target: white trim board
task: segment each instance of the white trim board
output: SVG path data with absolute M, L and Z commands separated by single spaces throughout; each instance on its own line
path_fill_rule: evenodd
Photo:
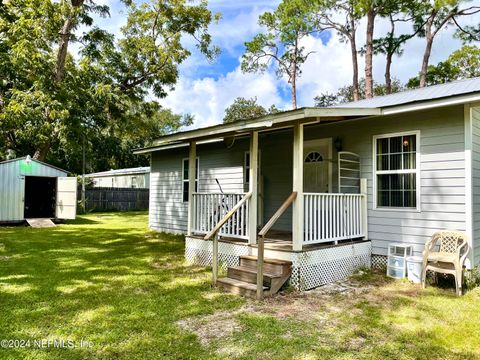
M 470 249 L 466 262 L 466 267 L 470 269 L 475 259 L 474 254 L 474 245 L 473 216 L 473 191 L 472 150 L 473 146 L 472 131 L 472 109 L 467 103 L 464 107 L 465 142 L 464 148 L 465 164 L 465 227 Z

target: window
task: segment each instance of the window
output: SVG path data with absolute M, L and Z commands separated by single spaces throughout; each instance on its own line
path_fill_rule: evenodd
M 305 158 L 305 163 L 321 162 L 323 161 L 323 157 L 322 156 L 319 152 L 315 151 L 311 151 Z
M 376 202 L 376 207 L 409 208 L 418 208 L 419 188 L 418 190 L 419 171 L 418 167 L 419 161 L 417 154 L 419 153 L 419 132 L 387 135 L 378 136 L 374 137 L 374 175 Z
M 131 187 L 133 188 L 137 188 L 137 179 L 135 176 L 131 178 Z
M 183 189 L 183 200 L 184 202 L 188 202 L 189 184 L 189 159 L 187 158 L 183 160 L 183 169 L 182 173 L 183 175 L 182 181 Z M 196 158 L 196 165 L 195 186 L 195 190 L 193 191 L 197 192 L 198 190 L 199 167 L 199 160 L 200 159 Z

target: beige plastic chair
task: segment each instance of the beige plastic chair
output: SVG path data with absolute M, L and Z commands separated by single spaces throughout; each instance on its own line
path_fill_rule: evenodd
M 452 274 L 455 278 L 457 295 L 462 295 L 463 269 L 463 265 L 469 250 L 469 248 L 466 234 L 459 231 L 445 231 L 436 232 L 426 244 L 423 254 L 422 283 L 422 287 L 425 288 L 426 282 L 426 274 L 427 270 L 445 274 Z

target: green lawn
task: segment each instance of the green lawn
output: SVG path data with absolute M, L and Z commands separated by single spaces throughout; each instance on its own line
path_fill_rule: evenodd
M 471 291 L 461 298 L 455 297 L 453 291 L 428 288 L 425 292 L 407 283 L 387 280 L 382 275 L 370 274 L 352 279 L 354 290 L 339 294 L 320 291 L 305 293 L 288 292 L 261 303 L 221 293 L 210 287 L 210 269 L 185 265 L 183 257 L 183 238 L 148 232 L 146 213 L 109 213 L 83 216 L 74 222 L 51 229 L 32 229 L 24 227 L 0 227 L 0 339 L 11 339 L 36 341 L 61 340 L 75 342 L 76 348 L 0 349 L 0 358 L 62 359 L 167 358 L 276 358 L 404 359 L 480 359 L 480 290 Z M 81 340 L 91 345 L 83 348 L 78 347 Z

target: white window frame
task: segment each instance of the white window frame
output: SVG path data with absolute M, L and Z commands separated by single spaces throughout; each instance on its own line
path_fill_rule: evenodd
M 185 161 L 189 162 L 189 158 L 187 156 L 186 158 L 182 158 L 182 169 L 181 176 L 182 186 L 182 190 L 181 194 L 182 202 L 187 203 L 188 203 L 188 199 L 184 201 L 183 193 L 184 195 L 185 189 L 185 183 L 189 183 L 189 179 L 184 179 L 185 165 Z M 196 191 L 195 188 L 193 193 L 198 192 L 199 186 L 200 163 L 199 157 L 196 157 L 196 161 L 198 165 L 196 169 L 195 185 Z
M 421 134 L 420 130 L 416 130 L 412 131 L 409 131 L 376 135 L 373 136 L 373 172 L 373 210 L 392 211 L 413 212 L 411 211 L 421 212 L 421 150 Z M 416 168 L 414 171 L 410 170 L 395 170 L 377 171 L 377 141 L 378 139 L 402 136 L 408 136 L 411 135 L 416 135 Z M 378 206 L 377 199 L 377 175 L 388 174 L 410 174 L 415 172 L 416 176 L 416 207 L 390 207 Z

